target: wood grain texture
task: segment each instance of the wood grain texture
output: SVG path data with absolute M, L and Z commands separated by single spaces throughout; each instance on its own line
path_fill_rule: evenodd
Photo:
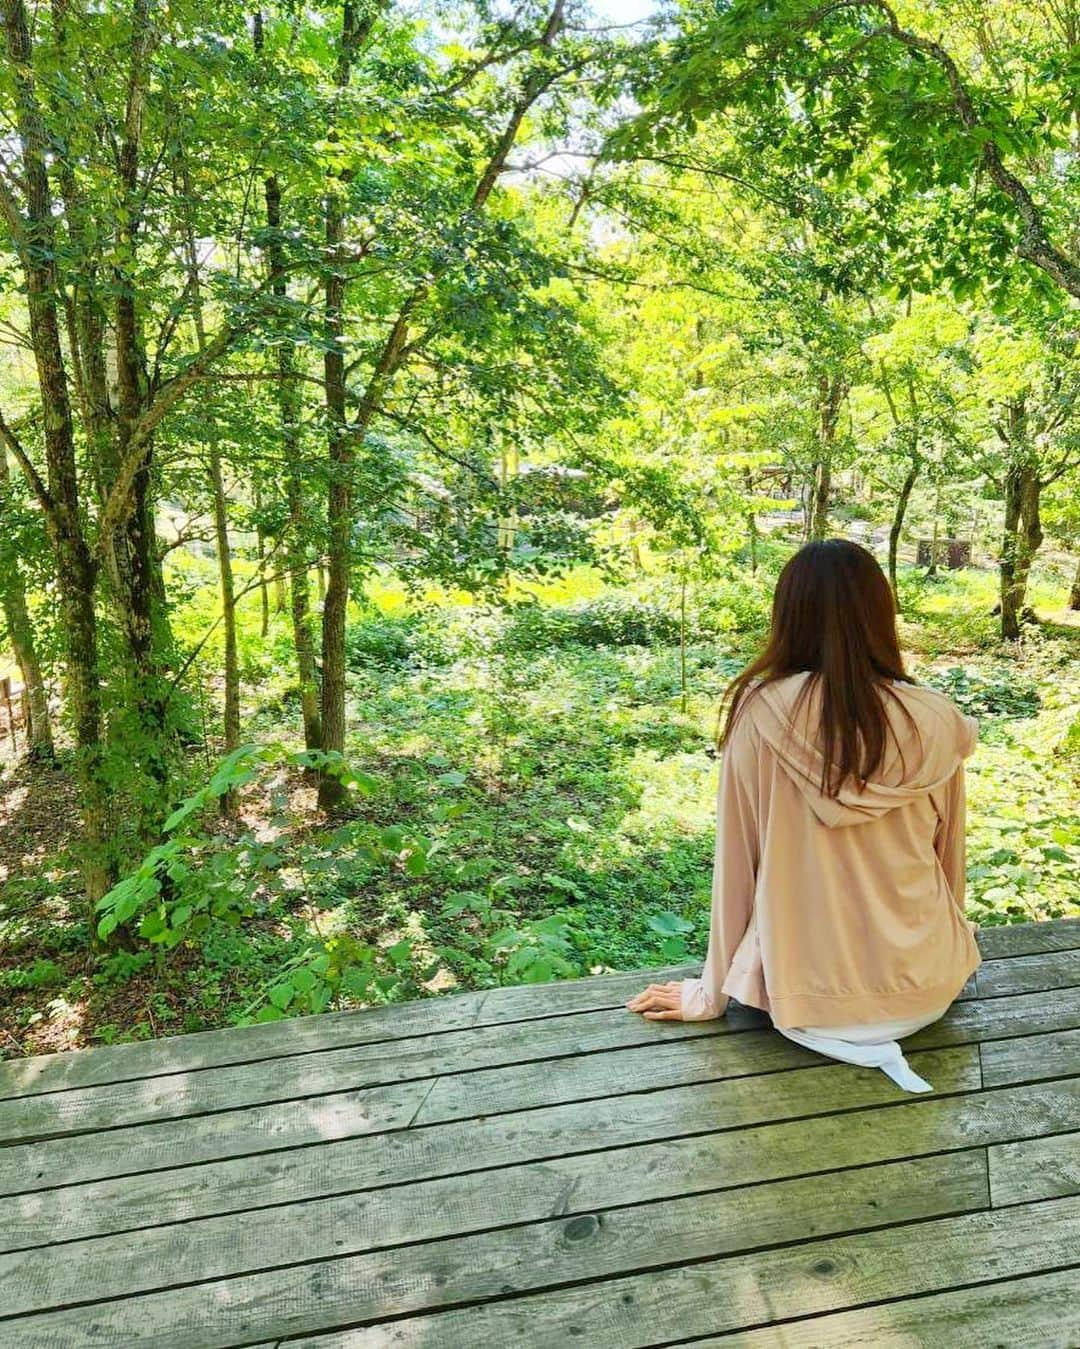
M 1080 1030 L 1065 1030 L 1047 1037 L 1045 1045 L 1034 1044 L 1030 1037 L 1008 1038 L 982 1044 L 980 1050 L 985 1086 L 992 1087 L 1004 1082 L 1034 1081 L 1047 1078 L 1072 1076 L 1080 1073 Z
M 128 1346 L 346 1349 L 350 1346 L 630 1346 L 685 1341 L 770 1346 L 1075 1344 L 1080 1218 L 1080 923 L 1073 921 L 981 934 L 985 960 L 945 1019 L 906 1042 L 912 1065 L 936 1087 L 931 1096 L 907 1097 L 880 1073 L 825 1061 L 776 1034 L 758 1013 L 738 1008 L 722 1023 L 646 1024 L 621 1006 L 650 973 L 480 994 L 0 1066 L 0 1321 L 0 1346 Z
M 55 1327 L 102 1327 L 102 1333 L 127 1335 L 132 1343 L 161 1340 L 179 1320 L 186 1326 L 182 1344 L 198 1347 L 214 1334 L 253 1330 L 261 1336 L 303 1333 L 335 1321 L 368 1320 L 525 1291 L 801 1239 L 986 1207 L 989 1202 L 984 1153 L 976 1150 L 822 1176 L 616 1208 L 596 1207 L 587 1213 L 349 1256 L 364 1239 L 358 1204 L 353 1197 L 252 1217 L 244 1228 L 227 1219 L 162 1228 L 140 1235 L 137 1261 L 132 1262 L 129 1238 L 104 1238 L 0 1257 L 0 1285 L 7 1314 L 30 1313 L 42 1307 L 117 1300 L 113 1306 L 87 1308 L 82 1317 L 59 1316 Z M 296 1289 L 316 1279 L 320 1287 L 318 1303 L 297 1307 Z M 130 1295 L 179 1284 L 196 1284 L 163 1298 Z M 298 1249 L 296 1231 L 309 1234 Z
M 454 1117 L 452 1088 L 435 1079 L 344 1093 L 139 1126 L 115 1128 L 95 1135 L 92 1148 L 75 1136 L 0 1148 L 0 1195 L 23 1193 L 113 1176 L 142 1173 L 436 1123 Z M 626 1137 L 626 1112 L 651 1121 L 660 1093 L 629 1092 L 621 1104 L 616 1091 L 649 1086 L 649 1071 L 661 1075 L 669 1070 L 664 1055 L 642 1055 L 637 1077 L 613 1072 L 610 1096 L 592 1106 L 571 1104 L 551 1121 L 557 1130 L 543 1156 L 640 1140 Z M 1052 1003 L 1059 995 L 1026 995 L 953 1009 L 948 1018 L 908 1042 L 911 1046 L 999 1030 L 1035 1029 L 1073 1020 L 1080 990 L 1072 990 L 1073 997 Z M 960 1091 L 1013 1080 L 1016 1073 L 1046 1077 L 1061 1076 L 1059 1061 L 1073 1052 L 1071 1039 L 1063 1050 L 1060 1035 L 1047 1036 L 1036 1044 L 1010 1045 L 1007 1056 L 1017 1061 L 985 1067 L 986 1045 L 963 1058 L 966 1076 L 956 1076 L 954 1059 L 944 1058 L 947 1076 L 942 1078 L 932 1055 L 920 1069 L 939 1091 Z M 759 1099 L 763 1110 L 774 1108 L 777 1095 L 796 1087 L 787 1111 L 808 1114 L 903 1098 L 900 1092 L 873 1070 L 831 1067 L 811 1070 L 829 1075 L 824 1080 L 866 1085 L 876 1096 L 833 1107 L 808 1097 L 799 1102 L 802 1082 L 816 1084 L 817 1078 L 798 1078 L 762 1094 L 754 1081 L 736 1090 L 711 1093 L 731 1102 Z M 487 1137 L 507 1132 L 489 1118 L 476 1126 L 465 1125 L 455 1146 L 458 1156 L 486 1155 Z M 533 1079 L 531 1098 L 512 1097 L 512 1103 L 530 1113 L 508 1122 L 519 1138 L 535 1134 L 533 1110 L 550 1092 L 543 1080 Z M 658 1103 L 692 1119 L 696 1117 L 690 1094 L 675 1089 Z M 789 1062 L 825 1062 L 769 1032 L 776 1053 L 790 1054 Z M 715 1123 L 713 1128 L 763 1122 L 769 1114 Z M 412 1146 L 395 1137 L 386 1146 L 386 1155 Z M 595 1141 L 576 1149 L 565 1140 L 569 1134 Z M 701 1071 L 686 1076 L 688 1086 L 701 1082 Z M 706 1061 L 704 1077 L 715 1081 L 713 1066 Z M 971 1015 L 979 1007 L 989 1009 L 981 1019 Z
M 0 1101 L 0 1142 L 28 1141 L 110 1129 L 122 1118 L 126 1124 L 200 1116 L 255 1105 L 323 1096 L 399 1082 L 430 1081 L 415 1121 L 417 1125 L 655 1088 L 701 1077 L 703 1066 L 716 1080 L 821 1061 L 770 1030 L 714 1031 L 725 1023 L 655 1023 L 619 1010 L 460 1033 L 433 1046 L 400 1041 L 382 1050 L 366 1046 L 107 1085 Z M 914 1050 L 1080 1026 L 1080 987 L 957 1002 L 944 1018 L 906 1042 Z
M 1080 1300 L 1077 1296 L 1080 1266 L 1072 1269 L 1024 1277 L 1004 1283 L 983 1285 L 802 1321 L 767 1327 L 734 1335 L 695 1341 L 695 1349 L 914 1349 L 1013 1349 L 1019 1346 L 1042 1349 L 1074 1349 L 1080 1342 Z
M 452 1032 L 620 1007 L 643 983 L 698 974 L 699 966 L 681 966 L 658 970 L 614 974 L 536 986 L 507 988 L 447 996 L 355 1012 L 334 1013 L 242 1028 L 229 1028 L 135 1044 L 104 1047 L 0 1061 L 0 1099 L 199 1070 L 206 1068 Z M 1047 923 L 984 929 L 977 936 L 987 967 L 1002 958 L 1080 949 L 1080 920 L 1059 920 Z
M 611 1205 L 627 1193 L 642 1201 L 717 1187 L 718 1175 L 726 1186 L 746 1185 L 845 1166 L 861 1165 L 1060 1132 L 1080 1118 L 1080 1080 L 1072 1079 L 1028 1088 L 931 1097 L 783 1123 L 678 1137 L 677 1130 L 709 1128 L 711 1103 L 668 1121 L 666 1137 L 662 1126 L 622 1148 L 580 1152 L 536 1161 L 521 1157 L 521 1144 L 533 1140 L 544 1147 L 543 1128 L 520 1139 L 515 1116 L 483 1135 L 484 1154 L 464 1153 L 471 1136 L 458 1125 L 440 1126 L 416 1134 L 376 1136 L 47 1190 L 0 1199 L 0 1251 L 48 1244 L 59 1230 L 70 1240 L 342 1195 L 352 1204 L 360 1240 L 371 1246 L 412 1241 Z M 477 1174 L 471 1167 L 493 1164 L 498 1168 Z M 421 1148 L 397 1145 L 423 1139 Z
M 988 1162 L 991 1202 L 996 1207 L 1070 1195 L 1080 1194 L 1080 1128 L 1075 1132 L 1040 1138 L 1029 1138 L 1010 1143 L 999 1143 L 988 1149 Z M 1080 1127 L 1080 1113 L 1075 1121 Z
M 621 1007 L 646 981 L 687 976 L 698 971 L 698 966 L 680 966 L 657 971 L 626 973 L 553 983 L 443 996 L 358 1011 L 322 1014 L 239 1028 L 228 1028 L 143 1042 L 14 1059 L 0 1063 L 0 1098 L 88 1086 L 366 1044 L 382 1044 L 396 1040 Z
M 712 1335 L 909 1296 L 1023 1276 L 1076 1264 L 1076 1244 L 1080 1234 L 1080 1197 L 915 1223 L 899 1232 L 887 1229 L 815 1241 L 515 1298 L 297 1341 L 307 1349 L 334 1344 L 335 1349 L 382 1349 L 401 1346 L 450 1349 L 472 1345 L 548 1346 L 581 1344 L 593 1349 L 639 1349 L 679 1338 Z
M 1080 982 L 1080 948 L 985 961 L 974 974 L 977 997 L 1000 996 L 1058 988 L 1076 987 Z
M 1069 918 L 1040 923 L 1028 923 L 982 928 L 977 934 L 981 952 L 987 961 L 1010 956 L 1030 955 L 1043 952 L 1080 949 L 1080 918 Z

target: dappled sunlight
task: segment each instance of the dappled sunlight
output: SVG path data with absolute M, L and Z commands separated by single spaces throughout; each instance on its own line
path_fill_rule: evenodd
M 689 834 L 709 834 L 714 824 L 717 766 L 704 752 L 696 754 L 684 753 L 662 758 L 649 750 L 637 750 L 630 761 L 630 771 L 633 778 L 643 784 L 638 807 L 624 816 L 619 831 L 630 837 L 656 840 L 667 829 Z

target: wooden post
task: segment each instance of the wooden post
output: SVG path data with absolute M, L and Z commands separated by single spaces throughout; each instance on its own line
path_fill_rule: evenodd
M 0 682 L 0 688 L 6 705 L 8 720 L 8 724 L 12 741 L 13 750 L 17 750 L 16 725 L 15 716 L 11 694 L 11 677 L 5 677 Z

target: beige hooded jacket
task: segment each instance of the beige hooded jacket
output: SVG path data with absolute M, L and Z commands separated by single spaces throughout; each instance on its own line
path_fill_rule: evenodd
M 950 1004 L 981 961 L 971 925 L 964 917 L 965 817 L 964 759 L 974 750 L 978 727 L 942 694 L 920 686 L 893 683 L 891 687 L 912 718 L 910 723 L 894 698 L 883 695 L 891 729 L 883 765 L 863 791 L 849 781 L 834 800 L 820 792 L 822 759 L 815 742 L 819 702 L 812 676 L 802 673 L 749 690 L 724 753 L 720 777 L 710 942 L 702 979 L 682 981 L 681 1000 L 684 1019 L 699 1020 L 723 1015 L 729 997 L 767 1011 L 779 1028 L 868 1024 L 929 1014 Z

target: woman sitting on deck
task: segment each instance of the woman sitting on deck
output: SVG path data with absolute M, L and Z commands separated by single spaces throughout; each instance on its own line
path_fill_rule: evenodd
M 964 917 L 965 758 L 974 750 L 978 725 L 938 692 L 919 686 L 903 670 L 889 583 L 871 554 L 855 543 L 833 540 L 804 545 L 783 567 L 775 594 L 770 637 L 763 653 L 736 678 L 726 694 L 709 950 L 701 978 L 651 985 L 627 1005 L 650 1019 L 701 1020 L 723 1016 L 729 997 L 769 1013 L 777 1030 L 801 1045 L 845 1062 L 878 1067 L 906 1091 L 933 1090 L 908 1065 L 896 1041 L 941 1018 L 981 961 L 971 926 Z

